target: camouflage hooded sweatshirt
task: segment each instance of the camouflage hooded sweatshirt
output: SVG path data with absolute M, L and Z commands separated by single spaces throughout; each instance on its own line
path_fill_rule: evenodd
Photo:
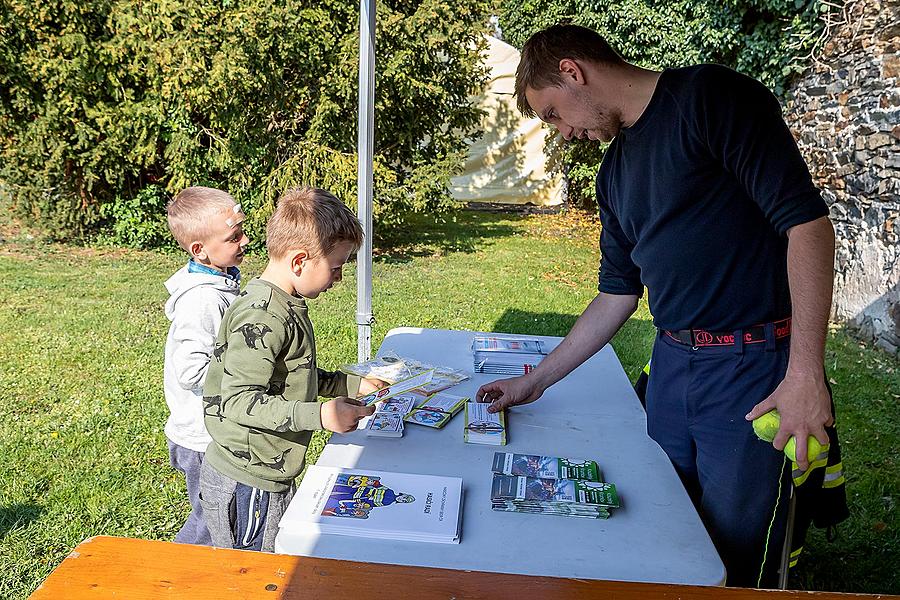
M 276 286 L 260 279 L 253 279 L 228 309 L 221 325 L 204 387 L 204 404 L 205 424 L 213 440 L 207 448 L 205 460 L 222 474 L 239 482 L 262 490 L 276 492 L 286 491 L 302 470 L 306 450 L 313 431 L 322 428 L 318 396 L 331 397 L 356 394 L 360 379 L 337 372 L 327 372 L 317 368 L 315 339 L 305 300 L 288 294 Z

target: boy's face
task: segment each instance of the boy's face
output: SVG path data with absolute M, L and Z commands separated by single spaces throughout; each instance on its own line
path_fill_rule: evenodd
M 214 217 L 214 222 L 210 224 L 210 232 L 206 240 L 199 242 L 194 242 L 191 247 L 191 254 L 200 262 L 224 272 L 230 267 L 239 265 L 243 261 L 245 247 L 249 242 L 248 237 L 243 233 L 241 220 L 244 216 L 230 209 L 226 209 Z M 229 226 L 229 219 L 233 224 Z
M 342 268 L 356 248 L 352 242 L 340 242 L 328 253 L 311 259 L 307 259 L 302 262 L 302 266 L 294 281 L 294 287 L 297 293 L 306 298 L 314 299 L 337 283 L 342 280 Z

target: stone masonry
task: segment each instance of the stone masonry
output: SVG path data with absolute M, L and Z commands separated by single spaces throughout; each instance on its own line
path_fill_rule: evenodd
M 834 28 L 815 63 L 795 83 L 786 105 L 787 119 L 815 179 L 829 205 L 836 231 L 835 292 L 832 318 L 857 330 L 861 337 L 891 353 L 898 353 L 900 343 L 900 138 L 900 0 L 850 0 L 844 8 L 843 23 Z

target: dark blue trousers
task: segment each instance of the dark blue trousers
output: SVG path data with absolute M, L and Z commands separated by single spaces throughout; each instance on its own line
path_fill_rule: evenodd
M 728 585 L 747 587 L 776 587 L 786 527 L 790 481 L 790 465 L 784 455 L 756 437 L 745 415 L 776 388 L 786 373 L 790 338 L 775 341 L 774 330 L 768 330 L 765 343 L 743 344 L 738 331 L 736 345 L 697 348 L 677 342 L 661 331 L 654 346 L 647 392 L 648 433 L 668 455 L 695 505 L 726 567 Z

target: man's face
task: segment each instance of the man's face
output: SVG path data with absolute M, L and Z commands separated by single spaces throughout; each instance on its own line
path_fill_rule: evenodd
M 239 265 L 243 261 L 245 247 L 249 243 L 249 239 L 244 233 L 240 222 L 233 225 L 228 224 L 227 219 L 235 220 L 235 213 L 230 209 L 226 209 L 215 217 L 206 240 L 202 242 L 201 254 L 195 257 L 202 262 L 224 272 L 230 267 Z
M 593 96 L 586 86 L 576 84 L 564 79 L 560 87 L 552 86 L 538 90 L 526 88 L 525 95 L 529 104 L 543 121 L 556 127 L 567 141 L 576 138 L 609 142 L 618 134 L 622 126 L 621 110 Z
M 302 297 L 314 299 L 342 280 L 342 267 L 348 260 L 355 248 L 352 242 L 340 242 L 328 253 L 305 261 L 301 271 L 296 280 L 295 289 Z

